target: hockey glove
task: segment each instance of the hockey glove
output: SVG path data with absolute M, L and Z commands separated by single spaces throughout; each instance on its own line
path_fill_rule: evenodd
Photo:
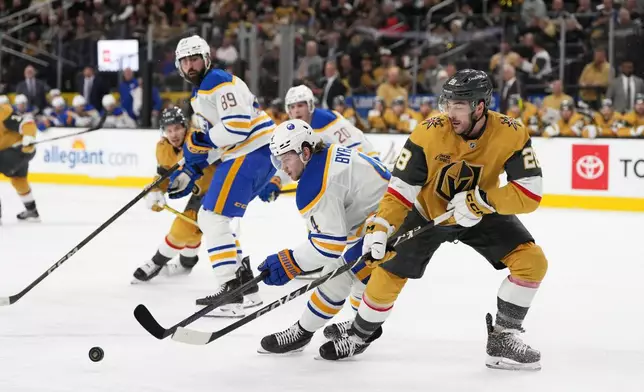
M 164 206 L 166 205 L 166 201 L 163 192 L 159 190 L 151 190 L 146 196 L 146 203 L 147 207 L 153 211 L 157 212 L 162 211 Z
M 268 271 L 269 275 L 264 278 L 263 282 L 268 285 L 282 286 L 303 272 L 295 261 L 292 250 L 286 249 L 269 256 L 258 266 L 258 271 Z
M 168 192 L 170 199 L 178 199 L 190 194 L 195 186 L 195 182 L 203 175 L 203 171 L 197 166 L 190 167 L 186 164 L 182 169 L 174 172 L 170 177 L 170 181 L 168 189 Z
M 36 138 L 32 136 L 28 135 L 23 135 L 22 140 L 22 149 L 21 151 L 26 154 L 29 154 L 34 152 L 35 150 L 35 146 L 31 145 L 36 141 Z
M 394 233 L 394 228 L 382 217 L 375 216 L 370 218 L 365 222 L 366 228 L 362 251 L 365 263 L 370 267 L 374 267 L 389 260 L 395 256 L 396 253 L 392 246 L 387 246 L 387 241 L 390 235 Z
M 265 202 L 272 202 L 276 200 L 279 195 L 281 191 L 281 180 L 279 176 L 274 176 L 266 186 L 260 191 L 258 195 L 261 200 Z
M 453 198 L 448 204 L 447 208 L 448 210 L 453 209 L 455 222 L 464 227 L 471 227 L 479 223 L 484 215 L 494 213 L 497 211 L 488 203 L 485 192 L 476 185 L 475 189 L 458 193 Z

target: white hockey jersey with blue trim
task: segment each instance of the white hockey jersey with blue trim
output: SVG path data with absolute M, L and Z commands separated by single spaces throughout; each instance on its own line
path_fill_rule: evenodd
M 367 139 L 362 131 L 353 125 L 338 112 L 329 110 L 316 108 L 312 114 L 310 124 L 316 133 L 320 134 L 325 142 L 329 144 L 337 144 L 363 152 L 369 156 L 378 156 L 378 153 Z
M 242 80 L 220 69 L 213 69 L 206 74 L 199 87 L 194 90 L 191 100 L 192 107 L 198 120 L 199 126 L 203 131 L 208 133 L 210 139 L 215 145 L 223 162 L 249 153 L 269 143 L 272 132 L 275 126 L 271 119 L 259 106 L 257 99 Z
M 379 203 L 387 188 L 391 176 L 382 163 L 358 151 L 337 145 L 332 145 L 313 156 L 306 166 L 299 182 L 296 193 L 296 204 L 309 229 L 308 241 L 300 245 L 293 250 L 296 262 L 305 271 L 311 271 L 324 265 L 330 260 L 336 259 L 341 255 L 350 236 L 362 236 L 362 227 L 367 217 L 376 211 Z

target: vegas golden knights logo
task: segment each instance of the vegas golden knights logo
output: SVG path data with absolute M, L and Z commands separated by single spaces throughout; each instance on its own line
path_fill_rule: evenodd
M 440 172 L 436 187 L 436 192 L 440 197 L 449 202 L 458 193 L 469 190 L 474 189 L 480 179 L 483 166 L 472 165 L 464 161 L 457 161 L 443 167 Z

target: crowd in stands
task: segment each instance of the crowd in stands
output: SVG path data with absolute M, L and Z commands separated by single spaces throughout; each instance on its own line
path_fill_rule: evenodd
M 30 63 L 28 59 L 4 54 L 0 61 L 0 94 L 15 94 L 12 104 L 33 107 L 43 126 L 76 124 L 83 127 L 88 120 L 76 120 L 90 116 L 95 122 L 99 115 L 83 115 L 90 107 L 99 112 L 119 113 L 112 126 L 129 126 L 139 120 L 142 98 L 142 82 L 129 68 L 120 73 L 95 73 L 97 39 L 144 38 L 149 25 L 153 25 L 155 64 L 152 93 L 153 116 L 165 107 L 186 102 L 168 98 L 167 92 L 189 89 L 174 67 L 174 48 L 178 40 L 189 34 L 204 34 L 211 46 L 211 58 L 215 65 L 248 80 L 248 64 L 239 45 L 239 29 L 256 26 L 260 67 L 258 96 L 266 109 L 278 122 L 287 117 L 278 91 L 281 41 L 280 25 L 293 24 L 295 31 L 294 85 L 305 84 L 317 95 L 319 107 L 339 110 L 366 132 L 409 132 L 419 121 L 438 110 L 432 97 L 440 93 L 443 82 L 457 70 L 468 67 L 488 70 L 496 85 L 498 109 L 531 125 L 534 134 L 590 136 L 642 136 L 637 132 L 644 94 L 644 53 L 641 49 L 643 1 L 635 0 L 504 0 L 490 1 L 456 0 L 435 11 L 441 0 L 195 0 L 107 0 L 55 1 L 15 20 L 5 21 L 2 17 L 28 7 L 36 7 L 37 1 L 0 0 L 0 29 L 7 31 L 33 16 L 35 22 L 11 35 L 30 45 L 7 44 L 9 48 L 42 60 L 41 51 L 57 53 L 77 66 L 66 65 L 61 90 L 77 94 L 64 100 L 65 108 L 54 106 L 55 65 L 46 67 Z M 375 96 L 368 114 L 358 116 L 351 96 Z M 602 132 L 600 124 L 614 131 Z M 411 103 L 414 95 L 425 97 Z M 567 126 L 572 117 L 576 125 Z

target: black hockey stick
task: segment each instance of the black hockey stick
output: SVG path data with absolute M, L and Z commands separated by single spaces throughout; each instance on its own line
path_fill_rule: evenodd
M 341 274 L 347 272 L 362 260 L 364 256 L 351 263 L 346 264 L 313 281 L 307 285 L 303 286 L 228 326 L 214 332 L 205 332 L 188 329 L 182 326 L 173 334 L 172 339 L 184 343 L 196 345 L 206 345 L 273 310 L 285 304 L 307 292 L 319 286 Z M 411 239 L 416 236 L 429 230 L 448 219 L 454 214 L 452 209 L 431 221 L 427 224 L 408 231 L 394 239 L 388 240 L 388 246 L 395 247 Z
M 107 114 L 105 113 L 101 117 L 96 125 L 89 128 L 85 130 L 72 134 L 67 135 L 63 135 L 56 137 L 48 139 L 36 141 L 28 146 L 33 146 L 44 143 L 66 138 L 73 137 L 92 132 L 96 131 L 102 128 L 107 118 Z M 14 148 L 23 146 L 22 142 L 18 142 L 14 144 L 11 146 Z
M 227 303 L 231 297 L 238 295 L 252 286 L 261 282 L 270 272 L 264 270 L 261 274 L 232 291 L 221 297 L 216 301 L 200 310 L 173 326 L 167 329 L 160 325 L 144 304 L 139 304 L 134 311 L 134 315 L 139 324 L 154 337 L 161 340 L 173 335 L 178 328 L 183 327 L 191 323 L 204 316 L 211 311 L 216 308 Z
M 152 183 L 144 188 L 138 195 L 124 206 L 71 250 L 29 285 L 17 294 L 6 297 L 0 297 L 0 306 L 6 305 L 10 305 L 16 302 L 52 273 L 66 261 L 72 257 L 77 252 L 128 210 L 147 194 L 152 188 L 156 187 L 167 178 L 183 164 L 184 160 L 182 159 L 156 180 Z

